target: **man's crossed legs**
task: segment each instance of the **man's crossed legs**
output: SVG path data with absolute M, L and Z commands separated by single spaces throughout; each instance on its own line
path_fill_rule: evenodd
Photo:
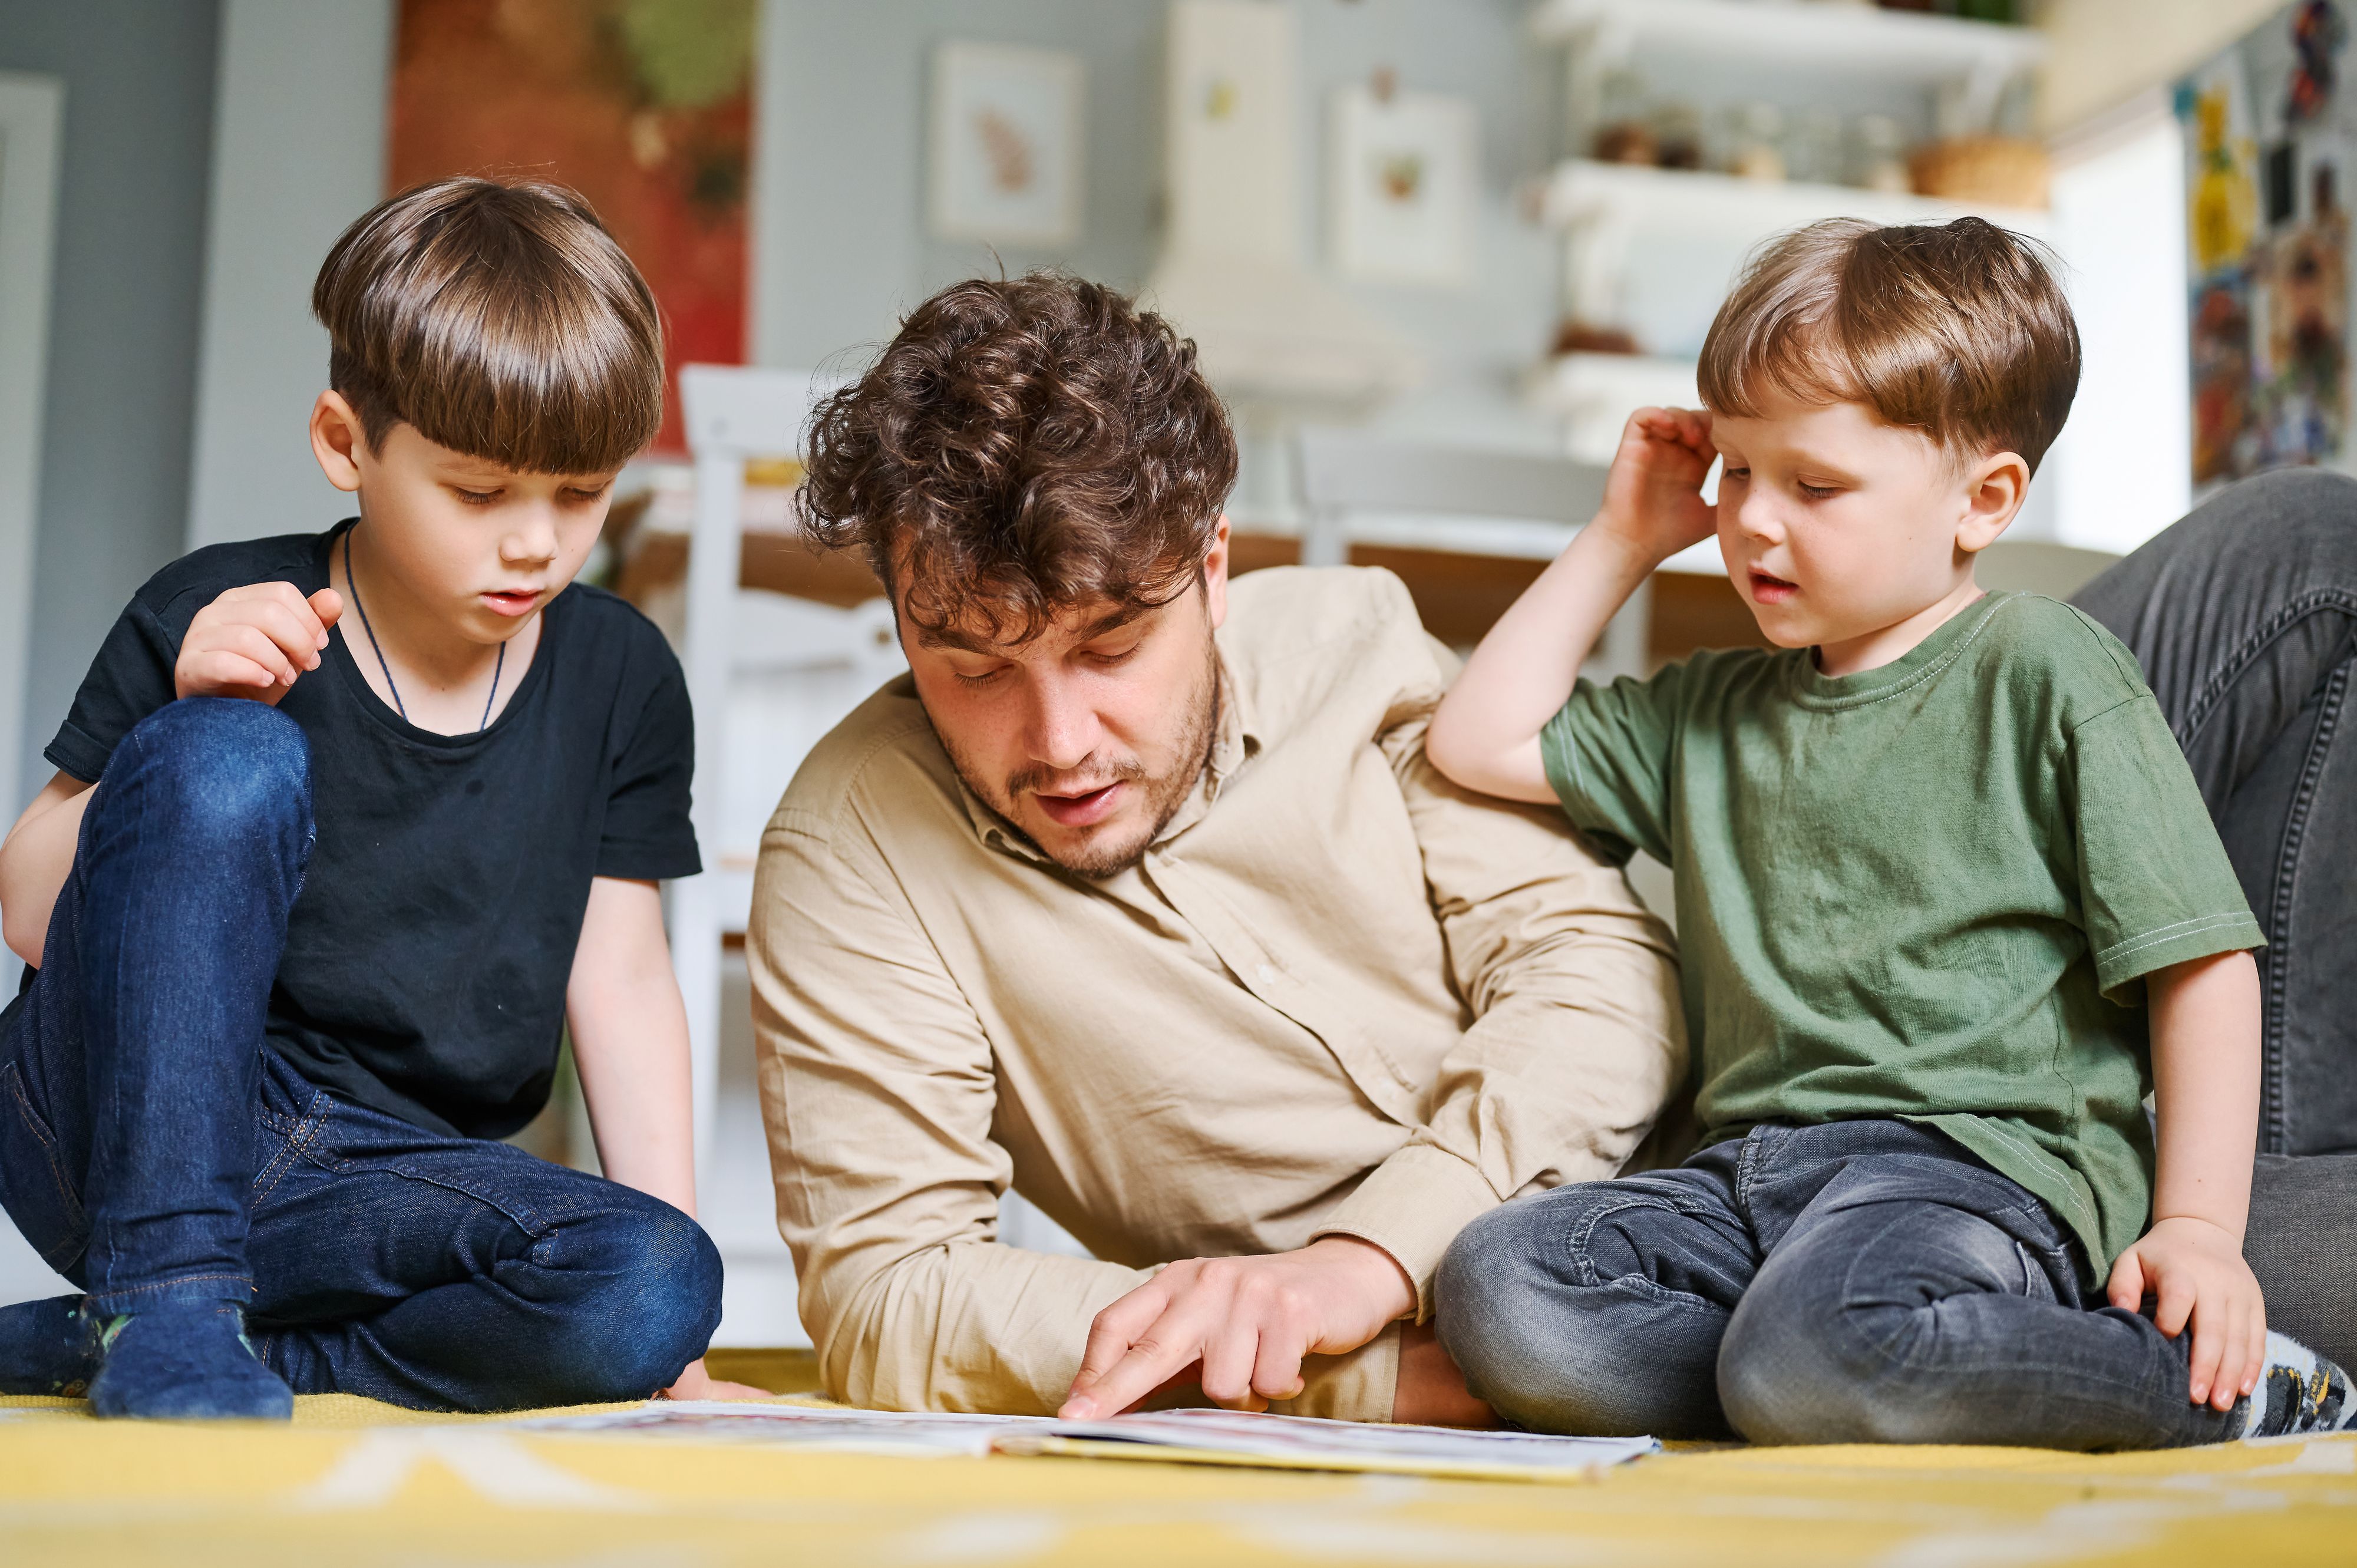
M 1703 1150 L 1679 1168 L 1556 1189 L 1497 1208 L 1468 1227 L 1445 1259 L 1438 1283 L 1441 1337 L 1475 1392 L 1516 1423 L 1540 1430 L 1786 1443 L 1867 1441 L 2005 1444 L 2082 1449 L 2169 1447 L 2338 1422 L 2342 1381 L 2272 1335 L 2268 1378 L 2226 1413 L 2188 1401 L 2190 1333 L 2170 1339 L 2141 1315 L 2086 1304 L 2072 1243 L 2040 1200 L 1928 1126 L 1875 1119 L 1803 1127 L 1768 1126 Z
M 92 1402 L 105 1413 L 281 1415 L 293 1391 L 352 1392 L 419 1408 L 486 1409 L 644 1397 L 669 1384 L 704 1349 L 718 1317 L 720 1260 L 700 1227 L 662 1201 L 495 1143 L 436 1133 L 313 1088 L 262 1043 L 267 1001 L 311 842 L 308 746 L 294 721 L 252 702 L 199 697 L 162 708 L 126 736 L 96 789 L 37 974 L 0 1020 L 0 1202 L 42 1256 L 89 1295 L 0 1310 L 0 1381 L 17 1391 L 46 1391 L 95 1376 Z

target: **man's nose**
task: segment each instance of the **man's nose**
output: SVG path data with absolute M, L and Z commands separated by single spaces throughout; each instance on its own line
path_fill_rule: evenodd
M 1091 706 L 1064 682 L 1051 676 L 1033 682 L 1027 745 L 1035 761 L 1048 768 L 1061 770 L 1076 768 L 1098 747 L 1101 727 Z

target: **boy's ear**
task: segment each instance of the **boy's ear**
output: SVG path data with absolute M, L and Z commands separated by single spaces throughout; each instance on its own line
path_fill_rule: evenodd
M 1995 542 L 2011 523 L 2025 501 L 2030 476 L 2028 463 L 2018 454 L 2008 451 L 1986 456 L 1967 469 L 1963 481 L 1964 510 L 1957 527 L 1956 546 L 1967 553 L 1976 553 Z
M 333 390 L 325 390 L 316 399 L 309 424 L 309 436 L 316 457 L 328 481 L 341 491 L 356 492 L 361 485 L 361 459 L 367 452 L 367 438 L 361 420 L 342 395 Z

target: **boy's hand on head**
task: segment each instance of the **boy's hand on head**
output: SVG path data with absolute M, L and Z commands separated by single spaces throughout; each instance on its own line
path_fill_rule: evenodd
M 2194 1217 L 2175 1217 L 2157 1220 L 2144 1237 L 2120 1256 L 2110 1276 L 2106 1295 L 2112 1306 L 2133 1313 L 2148 1298 L 2154 1299 L 2153 1322 L 2172 1338 L 2190 1326 L 2193 1335 L 2188 1394 L 2194 1404 L 2208 1403 L 2222 1412 L 2255 1388 L 2263 1365 L 2266 1328 L 2265 1302 L 2258 1283 L 2242 1255 L 2238 1239 L 2220 1225 Z
M 1706 411 L 1644 407 L 1630 416 L 1611 466 L 1598 522 L 1657 562 L 1714 534 L 1716 509 L 1702 498 L 1701 486 L 1717 455 L 1710 436 L 1711 416 Z
M 246 698 L 275 705 L 302 673 L 317 668 L 328 641 L 328 629 L 340 618 L 341 599 L 333 589 L 323 588 L 307 597 L 290 583 L 275 582 L 241 586 L 223 593 L 196 615 L 181 647 L 174 672 L 177 697 L 209 695 Z

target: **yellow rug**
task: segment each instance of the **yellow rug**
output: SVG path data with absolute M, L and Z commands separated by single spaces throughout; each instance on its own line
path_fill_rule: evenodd
M 909 1459 L 488 1430 L 477 1420 L 421 1416 L 346 1395 L 301 1398 L 293 1427 L 196 1427 L 91 1422 L 73 1401 L 0 1400 L 0 1564 L 95 1564 L 579 1565 L 1061 1563 L 1146 1568 L 1163 1563 L 1578 1565 L 1636 1563 L 1722 1568 L 1874 1564 L 1908 1568 L 2105 1563 L 2145 1568 L 2357 1563 L 2357 1437 L 2097 1458 L 2020 1450 L 1853 1447 L 1687 1452 L 1636 1462 L 1593 1484 L 1562 1486 L 1306 1475 L 1066 1459 Z M 807 1357 L 741 1352 L 715 1359 L 721 1374 L 793 1392 L 812 1387 Z

